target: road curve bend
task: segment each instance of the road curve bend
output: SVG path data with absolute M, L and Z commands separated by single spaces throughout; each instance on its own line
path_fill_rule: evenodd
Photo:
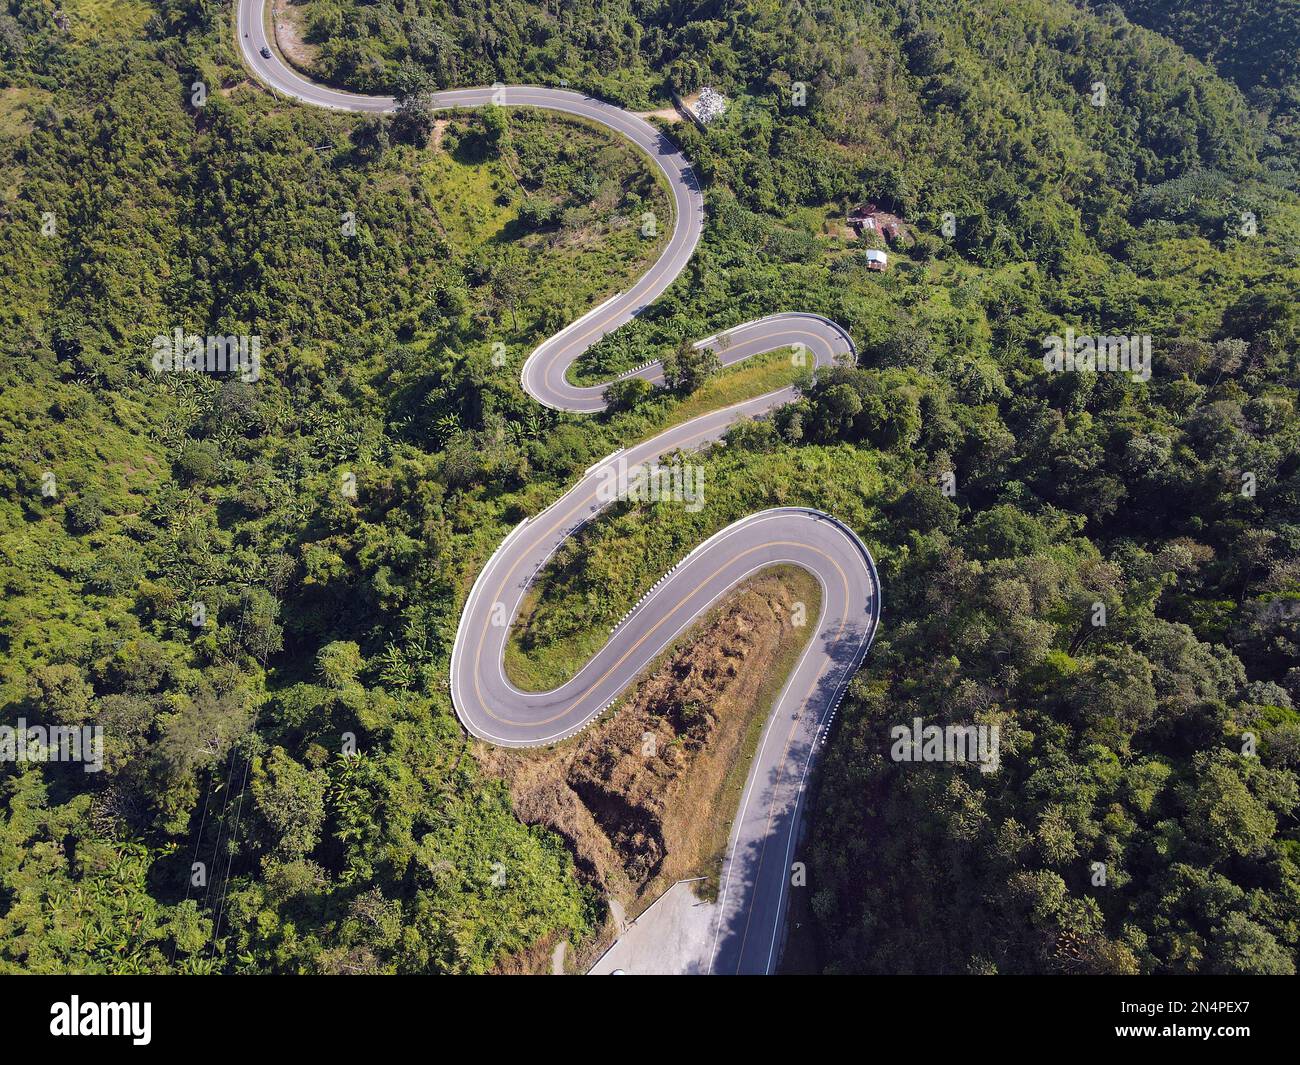
M 609 641 L 572 679 L 550 692 L 521 692 L 505 676 L 504 655 L 510 630 L 527 590 L 560 545 L 619 496 L 640 470 L 670 453 L 694 450 L 719 440 L 733 423 L 762 414 L 795 398 L 789 387 L 690 420 L 615 453 L 590 468 L 560 499 L 513 530 L 488 560 L 466 600 L 450 657 L 452 704 L 468 732 L 486 742 L 513 748 L 555 744 L 579 732 L 619 697 L 650 662 L 713 605 L 754 572 L 776 564 L 797 564 L 816 576 L 823 599 L 814 632 L 769 714 L 732 829 L 722 875 L 714 939 L 703 957 L 680 959 L 684 972 L 767 973 L 779 962 L 790 865 L 797 844 L 805 782 L 826 725 L 869 647 L 880 617 L 880 586 L 870 553 L 855 532 L 828 514 L 799 506 L 769 509 L 743 518 L 713 535 L 674 566 L 612 632 Z M 495 86 L 433 93 L 436 108 L 476 107 L 490 103 L 546 108 L 597 122 L 631 140 L 660 168 L 672 190 L 675 218 L 670 239 L 657 260 L 636 283 L 539 345 L 523 364 L 520 384 L 535 401 L 560 410 L 589 413 L 604 410 L 603 386 L 576 386 L 567 379 L 568 368 L 594 343 L 644 310 L 685 268 L 703 232 L 703 196 L 690 164 L 666 136 L 642 119 L 608 103 L 572 91 L 526 86 Z M 714 348 L 725 366 L 768 351 L 795 347 L 820 367 L 855 351 L 843 328 L 818 314 L 783 313 L 757 319 L 696 343 Z M 307 104 L 344 111 L 382 113 L 395 110 L 394 98 L 351 94 L 315 84 L 288 67 L 266 35 L 263 0 L 238 0 L 236 31 L 245 63 L 265 86 Z M 657 362 L 628 375 L 662 383 L 662 367 Z

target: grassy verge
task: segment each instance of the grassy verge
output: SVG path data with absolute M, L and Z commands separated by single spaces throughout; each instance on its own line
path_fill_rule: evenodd
M 793 363 L 790 349 L 781 349 L 756 356 L 741 363 L 708 382 L 696 392 L 677 403 L 667 418 L 654 429 L 658 432 L 697 416 L 775 391 L 791 384 L 798 375 L 798 369 Z

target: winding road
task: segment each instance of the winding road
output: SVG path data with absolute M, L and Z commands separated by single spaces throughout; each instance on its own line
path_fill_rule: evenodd
M 559 546 L 610 503 L 629 477 L 668 453 L 700 448 L 720 439 L 734 422 L 762 414 L 795 398 L 789 387 L 692 419 L 608 457 L 588 470 L 558 501 L 512 530 L 481 571 L 465 603 L 450 660 L 453 707 L 469 733 L 484 741 L 513 748 L 554 744 L 576 734 L 613 703 L 660 652 L 739 583 L 761 569 L 786 562 L 809 570 L 821 584 L 822 603 L 812 636 L 771 711 L 749 774 L 724 861 L 714 939 L 706 957 L 681 959 L 682 971 L 769 974 L 779 962 L 787 898 L 805 784 L 825 726 L 870 646 L 880 615 L 880 586 L 870 553 L 854 531 L 829 515 L 807 508 L 776 508 L 750 515 L 719 531 L 674 566 L 613 631 L 606 645 L 568 682 L 547 693 L 522 692 L 507 680 L 503 662 L 510 629 L 530 585 Z M 531 397 L 550 408 L 581 413 L 604 410 L 603 388 L 572 385 L 566 372 L 586 349 L 642 311 L 682 272 L 698 244 L 704 224 L 703 196 L 689 163 L 667 137 L 639 117 L 577 92 L 537 87 L 495 87 L 433 93 L 437 109 L 497 104 L 538 107 L 574 115 L 607 127 L 634 142 L 666 176 L 674 200 L 674 229 L 660 257 L 638 281 L 540 345 L 523 364 L 520 383 Z M 801 345 L 817 367 L 855 351 L 845 330 L 817 314 L 783 313 L 752 321 L 696 344 L 715 348 L 725 366 L 762 353 Z M 394 110 L 394 99 L 350 94 L 311 83 L 285 64 L 267 38 L 263 0 L 237 0 L 237 31 L 245 63 L 266 87 L 311 105 L 347 111 L 380 113 Z M 663 370 L 657 362 L 631 374 L 659 384 Z

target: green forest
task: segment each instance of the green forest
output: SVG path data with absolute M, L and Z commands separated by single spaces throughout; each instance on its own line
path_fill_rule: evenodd
M 859 361 L 801 379 L 799 400 L 700 456 L 711 494 L 699 514 L 661 503 L 619 507 L 590 527 L 540 592 L 523 656 L 544 677 L 609 628 L 693 545 L 747 512 L 794 502 L 830 511 L 860 533 L 878 562 L 885 606 L 878 638 L 838 714 L 815 781 L 806 860 L 814 938 L 826 973 L 1294 973 L 1300 949 L 1300 99 L 1295 2 L 977 0 L 574 0 L 309 0 L 293 6 L 320 81 L 417 102 L 393 117 L 349 117 L 280 100 L 250 80 L 234 48 L 231 5 L 201 0 L 0 0 L 0 724 L 103 725 L 103 768 L 0 761 L 0 972 L 490 973 L 544 941 L 583 941 L 602 923 L 605 904 L 557 835 L 520 821 L 503 784 L 482 768 L 452 709 L 446 669 L 461 607 L 479 569 L 512 527 L 556 498 L 593 460 L 721 399 L 771 390 L 773 365 L 680 374 L 671 391 L 622 390 L 608 413 L 587 418 L 543 409 L 520 389 L 519 368 L 533 346 L 641 273 L 663 244 L 636 220 L 671 215 L 665 190 L 629 145 L 573 119 L 507 108 L 430 116 L 417 105 L 425 88 L 519 82 L 572 87 L 644 112 L 710 84 L 731 101 L 712 125 L 666 124 L 705 188 L 708 224 L 691 266 L 643 315 L 592 349 L 580 375 L 595 381 L 757 316 L 791 308 L 822 314 L 849 328 Z M 1000 726 L 1000 770 L 891 761 L 889 726 L 915 718 Z M 152 340 L 174 332 L 260 337 L 258 379 L 151 371 Z M 1151 375 L 1046 372 L 1042 341 L 1065 333 L 1151 337 Z M 886 273 L 872 272 L 845 216 L 870 201 L 905 221 Z

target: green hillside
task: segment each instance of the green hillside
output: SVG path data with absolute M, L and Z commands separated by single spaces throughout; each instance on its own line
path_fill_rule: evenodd
M 758 507 L 807 502 L 852 523 L 877 555 L 886 608 L 875 647 L 839 713 L 816 783 L 806 861 L 819 962 L 830 972 L 1294 972 L 1300 943 L 1300 209 L 1289 129 L 1296 83 L 1286 61 L 1239 46 L 1273 17 L 1262 6 L 1228 5 L 1246 37 L 1209 30 L 1223 5 L 1128 3 L 1096 13 L 1058 0 L 841 0 L 537 4 L 310 0 L 296 7 L 323 79 L 365 92 L 514 81 L 569 85 L 645 111 L 708 83 L 732 101 L 716 124 L 670 126 L 705 187 L 709 224 L 691 267 L 644 316 L 595 347 L 581 372 L 605 376 L 762 314 L 789 309 L 825 314 L 851 330 L 861 359 L 806 383 L 800 401 L 703 456 L 709 506 L 624 505 L 587 529 L 538 595 L 520 668 L 551 677 L 711 531 Z M 642 272 L 664 237 L 644 238 L 632 220 L 670 207 L 644 161 L 604 132 L 562 118 L 491 109 L 438 122 L 346 117 L 278 100 L 250 82 L 233 47 L 228 5 L 158 0 L 136 33 L 141 3 L 74 4 L 65 30 L 42 0 L 7 0 L 0 26 L 0 724 L 104 724 L 105 768 L 0 762 L 0 971 L 484 972 L 540 944 L 589 936 L 605 906 L 558 837 L 520 822 L 502 785 L 480 769 L 451 709 L 446 667 L 462 602 L 479 568 L 506 534 L 601 455 L 697 409 L 690 394 L 628 395 L 614 413 L 586 419 L 542 409 L 520 390 L 518 369 L 531 347 Z M 1000 771 L 891 760 L 889 726 L 915 718 L 1000 726 Z M 152 372 L 153 338 L 183 332 L 260 337 L 258 379 Z M 1151 375 L 1045 372 L 1043 339 L 1066 333 L 1150 337 Z M 866 201 L 902 218 L 888 272 L 872 272 L 845 216 Z M 703 386 L 729 396 L 754 382 L 725 376 Z

